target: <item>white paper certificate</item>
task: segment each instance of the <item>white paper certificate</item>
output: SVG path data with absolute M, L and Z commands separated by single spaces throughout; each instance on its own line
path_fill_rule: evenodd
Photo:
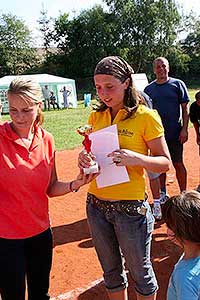
M 92 142 L 91 151 L 96 157 L 96 159 L 101 169 L 101 173 L 96 179 L 97 184 L 98 188 L 106 187 L 109 186 L 130 181 L 127 170 L 125 166 L 117 166 L 112 163 L 112 159 L 106 156 L 113 151 L 119 149 L 119 143 L 117 131 L 117 125 L 113 125 L 97 131 L 90 134 L 89 137 Z

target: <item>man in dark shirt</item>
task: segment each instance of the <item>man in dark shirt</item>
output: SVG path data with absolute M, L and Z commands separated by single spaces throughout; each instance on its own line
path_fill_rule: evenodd
M 195 95 L 195 100 L 197 100 L 193 102 L 190 107 L 190 121 L 192 122 L 195 129 L 196 135 L 196 141 L 199 146 L 200 146 L 200 91 L 198 91 Z
M 58 110 L 59 108 L 59 106 L 57 102 L 56 103 L 56 98 L 53 91 L 51 91 L 50 94 L 50 103 L 53 107 L 54 111 L 56 106 Z
M 145 88 L 144 92 L 147 93 L 152 100 L 153 104 L 153 108 L 157 110 L 161 118 L 165 132 L 165 138 L 170 152 L 173 165 L 176 171 L 176 176 L 178 181 L 179 187 L 181 192 L 186 190 L 187 184 L 187 172 L 185 166 L 183 162 L 183 144 L 187 141 L 188 137 L 188 123 L 189 119 L 188 106 L 189 98 L 188 94 L 187 89 L 183 81 L 175 78 L 169 77 L 169 63 L 167 59 L 163 57 L 159 57 L 154 60 L 153 66 L 156 79 L 152 82 Z M 164 173 L 160 175 L 161 192 L 166 193 L 166 174 Z

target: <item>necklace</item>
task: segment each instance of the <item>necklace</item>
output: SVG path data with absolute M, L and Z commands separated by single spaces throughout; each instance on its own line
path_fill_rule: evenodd
M 34 131 L 32 131 L 30 135 L 26 138 L 20 136 L 16 131 L 12 123 L 11 122 L 11 127 L 12 129 L 17 135 L 19 139 L 25 147 L 28 153 L 28 157 L 30 157 L 30 152 L 31 154 L 30 148 L 33 141 L 34 135 Z
M 23 138 L 19 137 L 19 138 L 25 147 L 28 153 L 28 158 L 30 158 L 31 151 L 30 150 L 31 145 L 33 140 L 33 136 L 34 136 L 32 133 L 31 137 L 27 138 Z
M 30 147 L 32 142 L 32 138 L 26 139 L 28 138 L 21 138 L 20 136 L 20 139 L 24 145 L 27 149 L 28 151 Z

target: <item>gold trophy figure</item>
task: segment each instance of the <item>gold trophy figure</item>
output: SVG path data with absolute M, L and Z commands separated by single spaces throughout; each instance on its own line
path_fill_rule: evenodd
M 77 130 L 77 131 L 80 135 L 84 136 L 84 139 L 82 143 L 85 149 L 88 154 L 91 154 L 91 148 L 92 142 L 89 138 L 89 135 L 92 131 L 92 126 L 88 125 L 83 125 L 85 126 L 80 126 Z M 98 163 L 94 160 L 91 161 L 91 166 L 87 168 L 83 168 L 84 175 L 85 174 L 97 173 L 99 171 L 98 168 Z

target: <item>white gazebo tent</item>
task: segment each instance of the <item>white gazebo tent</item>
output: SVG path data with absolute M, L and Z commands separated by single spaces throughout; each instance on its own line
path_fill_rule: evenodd
M 133 77 L 136 88 L 140 91 L 143 91 L 146 86 L 148 85 L 148 81 L 147 77 L 145 73 L 137 73 L 132 75 L 134 76 Z
M 50 91 L 53 91 L 57 99 L 57 101 L 60 107 L 63 108 L 63 96 L 61 90 L 63 89 L 64 85 L 68 91 L 69 89 L 70 93 L 68 97 L 69 105 L 69 106 L 73 108 L 77 107 L 77 95 L 76 91 L 75 80 L 73 79 L 66 78 L 52 75 L 48 74 L 32 74 L 30 75 L 18 75 L 21 77 L 31 77 L 35 79 L 39 82 L 41 88 L 47 85 Z M 13 75 L 9 76 L 5 76 L 1 78 L 0 79 L 0 98 L 2 102 L 2 108 L 3 113 L 9 112 L 8 111 L 8 103 L 6 95 L 7 90 L 12 80 L 19 76 L 17 75 Z

